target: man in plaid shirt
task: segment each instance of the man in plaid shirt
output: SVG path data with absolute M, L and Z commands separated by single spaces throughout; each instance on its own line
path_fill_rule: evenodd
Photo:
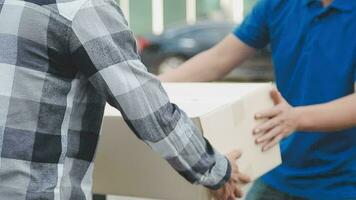
M 235 152 L 226 157 L 217 153 L 201 135 L 193 124 L 179 108 L 171 103 L 157 78 L 148 73 L 140 61 L 136 51 L 135 40 L 115 0 L 0 0 L 0 199 L 11 200 L 51 199 L 62 200 L 71 199 L 78 200 L 91 199 L 93 160 L 98 139 L 105 103 L 109 103 L 121 111 L 128 125 L 137 136 L 165 158 L 174 169 L 190 182 L 203 185 L 213 190 L 219 199 L 231 199 L 241 194 L 235 183 L 249 179 L 238 173 L 235 162 L 239 155 Z

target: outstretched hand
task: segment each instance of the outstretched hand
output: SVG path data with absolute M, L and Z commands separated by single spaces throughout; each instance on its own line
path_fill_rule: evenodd
M 262 144 L 262 151 L 267 151 L 275 145 L 279 143 L 282 139 L 288 136 L 297 130 L 299 120 L 301 116 L 297 109 L 291 106 L 282 96 L 277 90 L 271 90 L 271 97 L 275 105 L 274 107 L 265 111 L 256 114 L 255 117 L 257 119 L 267 119 L 266 122 L 258 126 L 254 129 L 253 134 L 256 135 L 256 144 Z

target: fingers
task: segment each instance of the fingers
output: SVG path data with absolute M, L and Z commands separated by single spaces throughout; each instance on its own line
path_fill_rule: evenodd
M 284 99 L 282 96 L 278 91 L 278 90 L 275 89 L 271 91 L 271 94 L 270 94 L 273 101 L 276 106 L 271 109 L 266 110 L 262 112 L 256 114 L 255 117 L 258 121 L 258 119 L 271 118 L 279 114 L 281 110 L 279 104 L 280 104 L 286 101 Z
M 228 198 L 226 199 L 231 200 L 229 199 L 234 200 L 238 197 L 239 193 L 239 192 L 235 190 L 240 189 L 236 186 L 238 185 L 230 180 L 229 183 L 229 188 L 230 192 Z
M 275 138 L 273 138 L 271 142 L 269 142 L 262 146 L 262 151 L 267 151 L 280 142 L 284 137 L 284 135 L 282 134 L 277 135 Z
M 238 184 L 246 184 L 250 182 L 251 182 L 251 178 L 248 176 L 239 172 L 238 170 L 237 172 L 233 173 L 232 174 L 230 179 L 235 183 Z
M 281 126 L 277 126 L 273 128 L 271 127 L 272 129 L 265 134 L 260 135 L 256 140 L 256 144 L 260 144 L 265 142 L 266 141 L 272 140 L 274 138 L 278 135 L 282 133 L 282 128 Z
M 235 150 L 229 153 L 228 154 L 227 156 L 229 159 L 236 160 L 240 158 L 242 154 L 242 152 L 238 150 Z
M 237 166 L 236 164 L 236 166 L 232 166 L 231 171 L 231 175 L 234 179 L 239 173 L 239 170 Z
M 239 198 L 243 197 L 243 193 L 241 189 L 237 187 L 235 187 L 234 193 L 235 199 L 238 198 Z
M 235 191 L 236 185 L 235 183 L 230 183 L 230 193 L 227 199 L 230 200 L 234 200 L 238 197 L 235 195 Z
M 236 150 L 234 151 L 233 151 L 228 154 L 227 153 L 227 157 L 230 163 L 232 171 L 232 178 L 237 179 L 239 178 L 235 177 L 238 173 L 238 167 L 236 163 L 236 160 L 240 158 L 242 154 L 241 151 Z
M 251 182 L 251 178 L 248 176 L 244 174 L 239 174 L 238 177 L 240 183 L 246 184 Z
M 229 182 L 225 183 L 225 185 L 221 188 L 218 190 L 210 190 L 213 197 L 213 199 L 218 200 L 225 200 L 232 199 L 234 200 L 236 198 L 235 193 L 235 184 L 232 184 L 230 180 Z
M 275 105 L 277 105 L 283 102 L 283 98 L 279 92 L 278 90 L 274 89 L 273 89 L 270 94 L 273 101 Z
M 230 179 L 235 183 L 238 183 L 239 181 L 239 172 L 233 172 L 231 175 Z
M 231 196 L 231 192 L 229 187 L 225 187 L 224 190 L 223 198 L 224 200 L 229 198 Z
M 231 176 L 229 181 L 225 184 L 224 189 L 224 190 L 220 196 L 221 198 L 222 196 L 224 200 L 228 199 L 229 200 L 234 200 L 238 197 L 242 197 L 243 195 L 242 191 L 238 188 L 238 184 L 243 184 L 247 183 L 251 181 L 249 177 L 239 172 L 238 167 L 236 163 L 236 160 L 240 158 L 243 152 L 236 150 L 233 151 L 227 154 L 227 157 L 231 164 L 232 170 Z
M 278 115 L 281 111 L 280 107 L 278 106 L 276 106 L 272 108 L 258 113 L 255 115 L 255 119 L 258 120 L 268 118 L 272 118 Z
M 273 118 L 262 124 L 258 126 L 254 129 L 253 134 L 258 134 L 263 133 L 269 130 L 270 130 L 281 123 L 281 118 L 279 117 L 275 117 L 277 118 Z

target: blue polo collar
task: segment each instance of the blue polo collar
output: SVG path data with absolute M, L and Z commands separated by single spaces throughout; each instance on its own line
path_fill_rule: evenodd
M 356 1 L 354 0 L 334 0 L 330 6 L 331 7 L 341 11 L 353 11 L 351 10 L 356 9 Z M 316 2 L 320 2 L 320 0 L 304 0 L 304 5 L 310 6 L 311 4 Z

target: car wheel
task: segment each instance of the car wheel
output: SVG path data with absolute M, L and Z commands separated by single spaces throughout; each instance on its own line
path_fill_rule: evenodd
M 158 66 L 157 69 L 158 74 L 166 73 L 167 72 L 173 69 L 177 68 L 186 61 L 186 59 L 182 57 L 176 56 L 171 56 L 162 60 Z

